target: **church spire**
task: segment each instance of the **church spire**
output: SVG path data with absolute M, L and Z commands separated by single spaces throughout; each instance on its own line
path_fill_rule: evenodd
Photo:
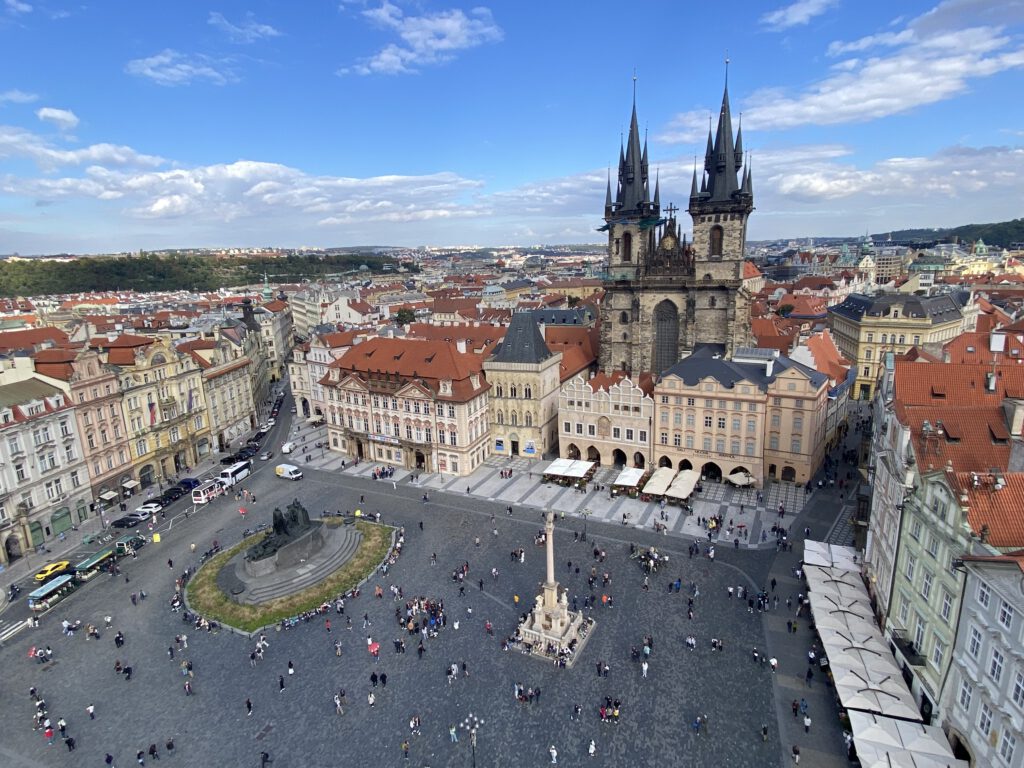
M 616 209 L 624 213 L 641 212 L 645 205 L 650 203 L 649 192 L 646 142 L 641 146 L 635 100 L 635 79 L 634 82 L 634 100 L 628 137 L 624 148 L 620 149 L 620 160 L 618 174 L 618 186 L 616 204 Z
M 610 183 L 610 167 L 608 170 L 608 175 L 606 193 L 606 199 L 605 206 L 606 210 L 610 210 L 612 207 L 612 199 Z
M 697 176 L 697 172 L 696 155 L 694 161 L 693 173 L 691 185 L 691 190 L 690 194 L 691 198 L 695 197 L 698 193 Z
M 653 203 L 656 208 L 660 208 L 660 171 L 656 175 L 656 182 Z

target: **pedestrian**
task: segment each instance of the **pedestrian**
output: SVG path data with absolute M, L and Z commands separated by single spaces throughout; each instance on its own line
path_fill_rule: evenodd
M 648 663 L 645 659 L 641 664 L 642 674 L 642 678 L 646 679 L 648 670 Z
M 768 728 L 767 724 L 762 724 L 761 728 L 762 742 L 766 742 L 768 738 Z
M 375 698 L 374 694 L 370 691 L 367 698 L 369 707 L 373 708 L 375 705 Z
M 86 708 L 86 712 L 88 713 L 90 720 L 95 720 L 95 707 L 91 702 Z
M 66 732 L 67 726 L 66 722 L 62 717 L 57 720 L 57 725 L 61 738 L 66 738 L 67 734 Z
M 172 559 L 168 558 L 167 562 L 169 569 L 173 569 L 173 563 Z
M 173 755 L 175 748 L 173 738 L 168 738 L 165 744 L 165 748 L 168 753 Z
M 406 740 L 401 743 L 400 747 L 402 751 L 404 759 L 407 760 L 409 759 L 409 750 L 410 746 L 408 740 Z
M 791 707 L 794 719 L 798 716 L 799 708 L 799 703 L 795 698 L 792 702 Z
M 809 689 L 812 685 L 812 681 L 814 676 L 813 669 L 809 667 L 806 674 L 805 679 L 806 684 Z
M 285 688 L 285 684 L 284 677 L 285 676 L 281 675 L 279 677 L 279 692 L 283 692 Z
M 140 765 L 145 765 L 145 752 L 142 750 L 138 750 L 136 754 L 137 763 Z
M 261 763 L 260 764 L 260 768 L 265 768 L 268 763 L 273 762 L 268 752 L 264 751 L 261 751 L 260 756 Z
M 794 764 L 799 765 L 800 761 L 800 750 L 797 745 L 793 745 L 791 750 L 791 754 Z
M 387 680 L 387 676 L 386 673 L 381 673 L 379 679 L 380 679 L 380 683 L 382 688 L 386 687 Z
M 250 699 L 246 698 L 245 702 L 245 706 L 247 711 L 247 716 L 252 716 L 253 707 Z
M 107 753 L 105 756 L 104 760 L 106 765 L 109 766 L 113 766 L 114 762 L 114 758 L 111 754 Z
M 72 737 L 66 737 L 64 740 L 65 745 L 66 745 L 69 752 L 74 751 L 76 746 L 75 739 Z
M 810 728 L 812 723 L 811 717 L 806 713 L 803 720 L 805 731 L 805 733 L 809 733 Z
M 549 746 L 549 754 L 551 757 L 551 764 L 557 764 L 557 757 L 558 753 L 554 745 Z
M 378 684 L 378 676 L 376 672 L 372 672 L 370 676 L 370 681 L 373 688 L 376 688 Z
M 159 760 L 158 750 L 155 743 L 149 746 L 148 751 L 149 756 L 153 760 Z
M 588 753 L 590 757 L 594 757 L 596 754 L 596 745 L 594 740 L 592 739 L 589 744 L 588 749 Z

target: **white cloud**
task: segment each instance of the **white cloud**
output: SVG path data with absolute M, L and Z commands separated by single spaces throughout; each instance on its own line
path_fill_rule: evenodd
M 50 122 L 57 126 L 62 131 L 69 131 L 74 129 L 79 123 L 79 119 L 72 111 L 48 107 L 44 107 L 36 111 L 36 115 L 40 120 Z
M 156 167 L 165 163 L 162 158 L 140 153 L 129 147 L 104 143 L 95 144 L 76 149 L 65 149 L 54 146 L 35 134 L 20 128 L 8 126 L 0 126 L 0 158 L 23 157 L 31 160 L 47 170 L 64 166 L 82 166 L 95 164 L 118 167 Z
M 798 0 L 791 4 L 765 14 L 761 18 L 761 23 L 767 26 L 774 31 L 781 31 L 796 26 L 806 25 L 814 18 L 825 13 L 828 9 L 837 4 L 837 0 Z
M 451 61 L 457 52 L 502 40 L 504 31 L 494 22 L 490 9 L 483 7 L 472 8 L 468 14 L 459 9 L 455 9 L 418 16 L 405 15 L 401 9 L 388 0 L 384 0 L 381 6 L 364 10 L 360 13 L 374 24 L 397 33 L 402 42 L 388 44 L 374 55 L 351 66 L 339 70 L 339 74 L 407 74 L 417 72 L 419 67 Z
M 208 24 L 224 31 L 233 42 L 249 44 L 261 40 L 280 36 L 280 32 L 272 26 L 255 21 L 252 13 L 248 13 L 245 20 L 239 25 L 229 22 L 224 15 L 218 12 L 210 12 L 208 19 Z
M 897 32 L 884 32 L 863 37 L 850 42 L 835 41 L 830 44 L 827 53 L 830 57 L 854 52 L 859 52 L 878 47 L 890 47 L 912 43 L 915 38 L 914 30 L 908 28 Z
M 125 71 L 130 74 L 148 78 L 160 85 L 167 86 L 186 85 L 198 80 L 205 80 L 216 85 L 222 85 L 236 81 L 236 77 L 226 61 L 213 59 L 205 55 L 197 54 L 190 56 L 172 49 L 167 49 L 147 58 L 131 60 L 126 64 Z
M 36 94 L 24 92 L 17 89 L 12 89 L 0 93 L 0 105 L 7 103 L 16 103 L 21 104 L 34 102 L 39 98 Z
M 11 15 L 20 15 L 32 12 L 33 6 L 20 0 L 4 0 L 5 10 Z

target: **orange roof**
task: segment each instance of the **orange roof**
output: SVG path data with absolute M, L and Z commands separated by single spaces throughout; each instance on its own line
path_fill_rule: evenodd
M 268 311 L 275 313 L 283 311 L 288 308 L 289 304 L 285 301 L 276 299 L 262 305 Z
M 654 375 L 648 372 L 642 372 L 632 377 L 626 371 L 616 370 L 609 374 L 601 372 L 597 373 L 589 379 L 587 383 L 595 393 L 602 390 L 608 391 L 610 387 L 619 383 L 625 379 L 630 378 L 633 384 L 639 387 L 646 395 L 651 396 L 654 389 Z
M 986 562 L 1010 564 L 1014 565 L 1024 573 L 1024 550 L 1016 550 L 1000 555 L 964 555 L 961 559 L 965 561 L 976 562 Z
M 378 337 L 354 346 L 328 366 L 328 374 L 320 381 L 322 385 L 337 386 L 330 379 L 333 368 L 353 374 L 370 384 L 388 377 L 396 377 L 404 381 L 418 380 L 429 388 L 437 398 L 467 401 L 486 390 L 488 386 L 482 374 L 483 355 L 471 353 L 460 353 L 453 344 L 441 341 L 414 339 L 397 339 Z M 440 395 L 441 380 L 452 380 L 452 396 Z M 479 375 L 479 384 L 475 389 L 470 380 L 471 375 Z
M 595 360 L 593 354 L 587 354 L 581 347 L 566 347 L 561 349 L 562 357 L 559 367 L 560 381 L 564 382 L 588 368 Z
M 743 262 L 743 272 L 742 279 L 751 279 L 763 276 L 763 274 L 755 264 L 745 260 Z
M 355 343 L 355 339 L 361 335 L 365 335 L 366 331 L 351 330 L 347 331 L 342 331 L 330 332 L 321 334 L 317 337 L 321 345 L 329 349 L 335 349 L 350 346 Z
M 807 340 L 806 345 L 813 356 L 816 370 L 828 376 L 834 384 L 844 381 L 851 363 L 840 354 L 831 336 L 830 331 L 826 329 L 820 333 L 812 334 Z
M 957 472 L 950 478 L 955 488 L 967 495 L 968 521 L 973 532 L 980 535 L 984 525 L 988 528 L 988 543 L 997 548 L 1019 548 L 1024 546 L 1024 516 L 1020 512 L 1024 507 L 1024 473 L 1007 473 L 1002 478 L 1004 487 L 994 491 L 994 479 L 986 473 L 981 473 L 976 487 L 974 472 Z
M 55 327 L 46 327 L 0 332 L 0 353 L 6 353 L 14 350 L 29 349 L 48 343 L 55 345 L 60 345 L 68 343 L 68 337 L 65 332 Z
M 416 338 L 443 341 L 449 344 L 465 340 L 468 348 L 488 356 L 493 350 L 497 343 L 503 339 L 507 331 L 507 326 L 488 323 L 461 323 L 449 325 L 434 325 L 427 323 L 412 323 L 409 327 L 406 338 Z
M 966 332 L 947 343 L 943 348 L 944 355 L 952 363 L 991 363 L 995 360 L 1019 360 L 1024 359 L 1024 333 L 1000 333 L 1005 339 L 1005 347 L 1002 352 L 994 353 L 990 351 L 990 334 L 986 332 Z
M 33 355 L 34 367 L 37 373 L 64 381 L 69 381 L 74 372 L 73 363 L 77 357 L 79 350 L 68 347 L 62 348 L 41 349 Z

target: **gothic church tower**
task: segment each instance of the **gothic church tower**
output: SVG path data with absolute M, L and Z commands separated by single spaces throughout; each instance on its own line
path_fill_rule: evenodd
M 621 148 L 615 196 L 608 180 L 603 231 L 608 231 L 608 265 L 602 309 L 600 367 L 603 371 L 660 372 L 675 364 L 699 343 L 721 344 L 729 357 L 736 348 L 751 344 L 749 296 L 741 283 L 747 219 L 753 208 L 752 179 L 748 168 L 738 180 L 737 175 L 743 166 L 742 136 L 733 137 L 726 87 L 715 138 L 709 133 L 704 172 L 693 177 L 689 209 L 693 222 L 694 242 L 690 246 L 681 234 L 673 206 L 666 207 L 667 218 L 662 217 L 658 180 L 651 195 L 646 142 L 640 143 L 635 101 L 626 146 Z

